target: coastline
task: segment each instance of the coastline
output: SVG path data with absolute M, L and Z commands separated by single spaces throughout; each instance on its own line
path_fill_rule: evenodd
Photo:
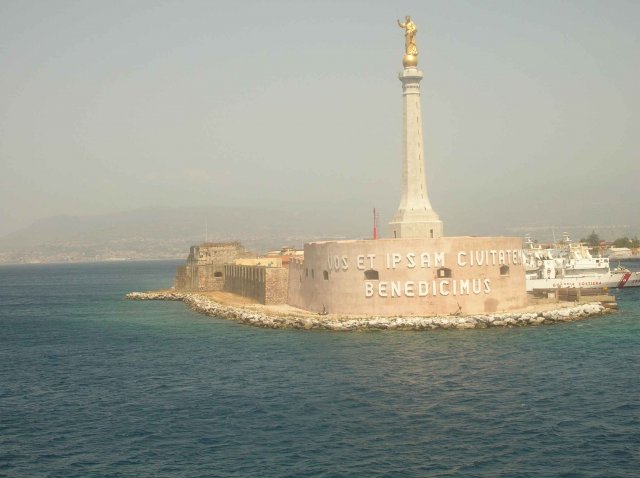
M 131 292 L 124 297 L 129 300 L 157 300 L 180 301 L 198 313 L 234 321 L 242 324 L 266 328 L 343 331 L 362 330 L 426 330 L 449 329 L 472 329 L 496 327 L 517 327 L 547 325 L 574 321 L 611 313 L 612 311 L 599 302 L 583 303 L 548 304 L 528 307 L 519 311 L 457 316 L 439 316 L 427 317 L 405 316 L 400 317 L 324 315 L 315 314 L 288 306 L 267 306 L 251 303 L 242 303 L 230 304 L 219 301 L 204 293 L 179 292 L 172 290 L 163 291 Z
M 90 260 L 51 261 L 31 262 L 0 262 L 0 267 L 36 266 L 49 266 L 72 265 L 103 264 L 141 263 L 144 262 L 171 262 L 184 261 L 183 254 L 179 257 L 169 258 L 134 258 L 112 259 Z

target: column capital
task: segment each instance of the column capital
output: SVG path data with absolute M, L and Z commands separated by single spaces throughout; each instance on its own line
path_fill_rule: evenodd
M 398 76 L 399 79 L 404 82 L 407 81 L 420 81 L 423 77 L 423 72 L 415 68 L 406 68 L 401 71 Z

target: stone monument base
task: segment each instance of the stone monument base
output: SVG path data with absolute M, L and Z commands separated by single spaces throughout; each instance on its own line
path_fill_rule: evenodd
M 524 268 L 520 237 L 441 237 L 432 239 L 416 238 L 314 242 L 305 244 L 304 260 L 291 261 L 289 271 L 288 305 L 317 313 L 378 316 L 419 316 L 488 313 L 511 310 L 523 307 L 527 304 Z

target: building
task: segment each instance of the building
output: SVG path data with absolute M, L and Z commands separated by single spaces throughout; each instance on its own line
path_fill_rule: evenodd
M 185 265 L 177 268 L 175 288 L 182 291 L 211 291 L 224 290 L 225 264 L 232 263 L 237 259 L 252 256 L 239 242 L 211 243 L 207 242 L 190 248 L 190 252 Z
M 305 244 L 304 260 L 291 261 L 289 269 L 288 304 L 310 311 L 352 315 L 377 315 L 382 316 L 486 313 L 521 308 L 527 304 L 524 270 L 520 238 L 504 237 L 444 237 L 432 239 L 418 238 L 318 242 Z
M 521 308 L 527 304 L 523 255 L 520 237 L 445 237 L 443 223 L 431 205 L 427 192 L 420 96 L 420 83 L 424 74 L 417 68 L 418 52 L 415 40 L 416 27 L 408 16 L 401 26 L 406 29 L 403 68 L 399 75 L 402 86 L 403 111 L 402 189 L 399 207 L 390 223 L 391 238 L 376 240 L 349 240 L 312 242 L 304 245 L 304 255 L 288 248 L 270 253 L 264 258 L 250 258 L 239 243 L 208 243 L 192 247 L 186 265 L 178 268 L 176 288 L 189 291 L 213 291 L 222 290 L 244 296 L 264 304 L 286 303 L 312 312 L 370 316 L 463 314 L 488 313 Z
M 319 313 L 379 315 L 383 316 L 487 313 L 520 308 L 527 304 L 523 259 L 520 237 L 444 237 L 443 224 L 428 199 L 420 102 L 420 82 L 424 74 L 417 69 L 418 53 L 415 38 L 416 27 L 408 16 L 401 26 L 406 29 L 406 49 L 399 78 L 402 84 L 403 112 L 402 193 L 399 207 L 390 224 L 392 238 L 377 240 L 327 241 L 304 244 L 304 259 L 292 260 L 289 267 L 288 302 L 292 306 Z
M 283 304 L 287 302 L 288 271 L 288 254 L 285 262 L 281 256 L 257 257 L 248 251 L 238 242 L 227 243 L 204 243 L 196 246 L 192 246 L 185 265 L 177 267 L 175 287 L 179 291 L 204 292 L 226 291 L 246 297 L 263 304 Z

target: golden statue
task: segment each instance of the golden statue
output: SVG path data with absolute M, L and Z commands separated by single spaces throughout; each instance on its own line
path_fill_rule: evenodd
M 398 25 L 405 30 L 405 54 L 403 57 L 403 64 L 405 68 L 417 66 L 417 59 L 418 51 L 416 41 L 417 28 L 409 16 L 405 16 L 405 22 L 401 22 L 398 19 Z

